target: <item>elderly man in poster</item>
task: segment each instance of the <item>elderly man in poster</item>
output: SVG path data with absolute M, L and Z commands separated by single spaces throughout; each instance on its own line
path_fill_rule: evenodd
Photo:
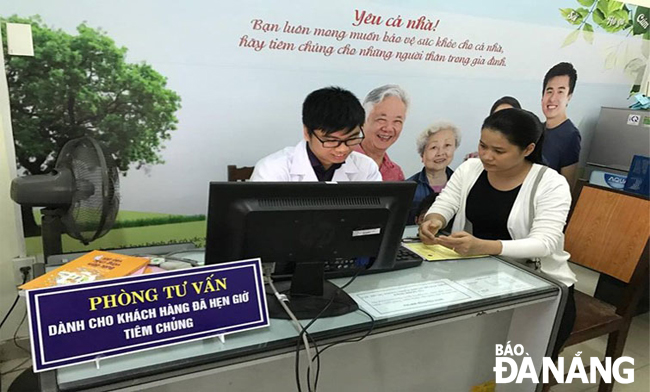
M 355 151 L 365 154 L 374 160 L 378 164 L 383 181 L 400 181 L 405 179 L 402 169 L 388 157 L 387 149 L 397 141 L 401 133 L 406 116 L 409 101 L 406 93 L 400 86 L 388 84 L 374 89 L 365 97 L 363 104 L 367 116 L 363 130 L 365 137 L 361 144 L 355 147 Z

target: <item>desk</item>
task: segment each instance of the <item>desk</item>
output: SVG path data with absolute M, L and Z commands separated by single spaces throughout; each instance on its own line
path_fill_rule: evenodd
M 473 259 L 426 263 L 417 268 L 358 277 L 345 291 L 352 293 L 449 278 L 453 282 L 499 272 L 526 283 L 527 289 L 509 290 L 500 294 L 471 299 L 453 305 L 377 319 L 374 333 L 361 342 L 337 345 L 322 354 L 319 391 L 470 391 L 472 386 L 494 379 L 495 344 L 523 344 L 528 354 L 533 358 L 536 368 L 541 369 L 541 358 L 550 353 L 554 334 L 567 289 L 518 265 L 492 257 Z M 289 321 L 273 319 L 269 328 L 228 335 L 224 344 L 213 338 L 102 360 L 98 370 L 93 362 L 40 373 L 42 391 L 110 390 L 133 391 L 296 391 L 294 372 L 294 354 L 296 333 Z M 360 311 L 337 317 L 318 320 L 309 330 L 320 344 L 363 335 L 369 326 L 369 318 Z M 499 386 L 499 391 L 534 391 L 535 385 L 508 384 Z M 349 278 L 332 280 L 337 285 L 345 284 Z

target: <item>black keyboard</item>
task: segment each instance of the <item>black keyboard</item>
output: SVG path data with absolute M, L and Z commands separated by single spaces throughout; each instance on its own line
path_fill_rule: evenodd
M 392 270 L 396 270 L 410 268 L 415 267 L 421 265 L 424 260 L 421 256 L 400 244 L 396 257 L 395 265 Z

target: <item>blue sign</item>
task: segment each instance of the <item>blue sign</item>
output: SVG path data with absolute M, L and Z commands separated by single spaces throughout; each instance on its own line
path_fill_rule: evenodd
M 599 171 L 593 171 L 590 176 L 589 182 L 596 185 L 622 190 L 624 187 L 626 182 L 627 176 L 611 173 Z
M 268 326 L 269 321 L 260 260 L 255 259 L 147 275 L 142 275 L 75 285 L 51 287 L 26 291 L 34 367 L 36 372 L 93 361 L 99 358 L 121 355 L 200 339 Z
M 625 191 L 631 192 L 647 196 L 650 196 L 650 157 L 635 155 L 633 158 L 628 175 L 628 179 L 625 185 Z
M 611 174 L 605 173 L 605 181 L 609 187 L 620 190 L 624 188 L 626 181 L 627 177 L 614 174 Z

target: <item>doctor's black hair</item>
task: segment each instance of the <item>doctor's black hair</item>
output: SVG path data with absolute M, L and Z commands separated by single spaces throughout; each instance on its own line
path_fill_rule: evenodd
M 522 150 L 526 149 L 531 143 L 535 143 L 535 150 L 525 158 L 534 163 L 543 164 L 542 150 L 544 139 L 544 128 L 538 117 L 533 113 L 523 109 L 510 108 L 495 112 L 485 119 L 481 129 L 487 129 L 500 132 L 505 136 L 510 143 L 517 146 Z
M 326 134 L 330 134 L 343 130 L 348 133 L 359 127 L 363 126 L 365 119 L 365 112 L 361 104 L 355 95 L 349 91 L 338 87 L 327 87 L 312 92 L 306 98 L 303 103 L 302 114 L 302 120 L 303 124 L 307 129 L 309 134 L 313 135 L 315 130 L 320 130 Z
M 543 84 L 542 95 L 544 95 L 547 85 L 550 79 L 554 77 L 561 76 L 569 76 L 569 89 L 568 94 L 572 94 L 574 90 L 577 80 L 577 72 L 571 63 L 565 62 L 561 62 L 552 67 L 546 74 L 544 78 Z

